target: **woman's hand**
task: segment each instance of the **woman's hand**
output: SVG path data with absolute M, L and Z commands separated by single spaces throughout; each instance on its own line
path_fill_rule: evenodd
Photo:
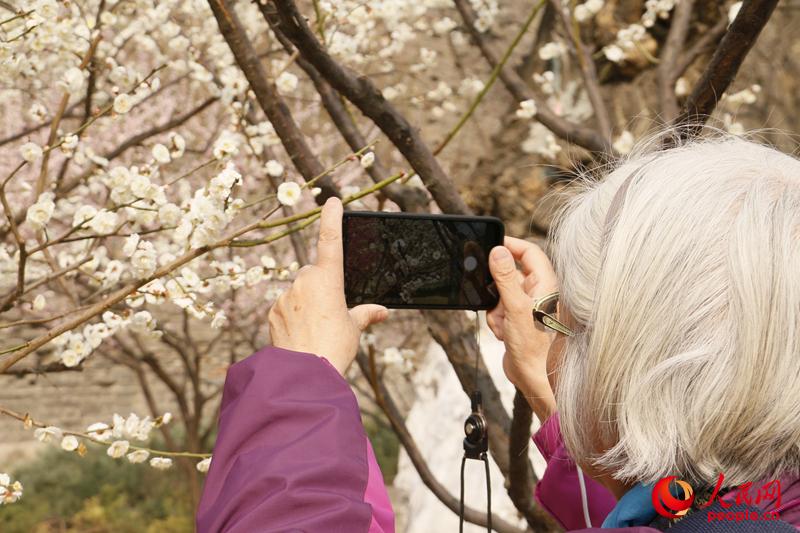
M 330 198 L 323 207 L 317 249 L 317 260 L 315 265 L 307 265 L 299 270 L 291 287 L 279 297 L 269 312 L 268 319 L 272 344 L 277 347 L 323 356 L 343 375 L 355 357 L 359 344 L 360 335 L 367 326 L 384 320 L 388 315 L 388 310 L 383 306 L 372 304 L 359 305 L 348 311 L 345 300 L 344 288 L 342 228 L 343 206 L 338 198 Z
M 534 300 L 557 290 L 557 280 L 551 263 L 541 248 L 533 243 L 506 236 L 503 246 L 496 247 L 490 252 L 489 265 L 500 295 L 500 303 L 486 314 L 488 325 L 498 339 L 505 343 L 506 351 L 503 361 L 503 366 L 506 376 L 526 397 L 533 410 L 542 421 L 555 411 L 555 399 L 547 374 L 547 356 L 555 334 L 536 326 L 532 314 Z M 515 261 L 521 264 L 522 272 L 518 272 Z

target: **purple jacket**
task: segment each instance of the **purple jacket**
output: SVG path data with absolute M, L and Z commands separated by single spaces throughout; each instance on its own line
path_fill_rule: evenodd
M 201 533 L 222 531 L 239 533 L 301 531 L 390 533 L 395 531 L 393 510 L 373 451 L 362 424 L 358 404 L 349 384 L 326 359 L 310 354 L 267 347 L 230 367 L 224 387 L 217 440 L 197 515 L 197 531 Z M 636 533 L 657 532 L 647 527 L 601 530 L 597 527 L 585 529 L 576 467 L 564 448 L 557 416 L 552 416 L 532 438 L 547 462 L 546 472 L 536 487 L 535 498 L 566 530 Z M 609 491 L 590 478 L 584 477 L 592 526 L 599 526 L 617 502 Z M 785 485 L 781 518 L 800 525 L 800 481 Z

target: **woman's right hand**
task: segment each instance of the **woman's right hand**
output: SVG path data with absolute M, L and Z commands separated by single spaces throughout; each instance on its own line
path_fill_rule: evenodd
M 489 266 L 500 295 L 500 303 L 486 314 L 488 325 L 498 339 L 504 342 L 506 349 L 503 361 L 503 366 L 506 376 L 525 396 L 539 419 L 543 421 L 556 410 L 554 394 L 547 375 L 547 356 L 556 334 L 537 327 L 532 315 L 534 300 L 557 290 L 557 279 L 551 263 L 542 249 L 533 243 L 511 237 L 505 237 L 504 246 L 493 247 L 489 259 Z M 516 262 L 520 262 L 522 273 L 517 269 Z

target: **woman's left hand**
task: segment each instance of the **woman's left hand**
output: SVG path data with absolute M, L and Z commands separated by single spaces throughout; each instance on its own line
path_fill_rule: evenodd
M 532 313 L 534 299 L 545 295 L 556 290 L 557 280 L 551 264 L 543 250 L 533 243 L 506 236 L 503 246 L 497 246 L 490 252 L 489 265 L 500 294 L 500 303 L 487 314 L 487 323 L 497 338 L 505 343 L 506 350 L 503 360 L 503 367 L 507 377 L 527 398 L 533 410 L 543 422 L 555 410 L 555 399 L 548 375 L 547 360 L 551 345 L 556 335 L 536 326 Z M 522 265 L 522 273 L 516 268 L 516 261 Z
M 359 344 L 360 335 L 369 325 L 382 321 L 388 316 L 388 310 L 383 306 L 372 304 L 359 305 L 348 311 L 344 293 L 342 222 L 343 206 L 338 198 L 329 198 L 322 210 L 316 264 L 305 266 L 299 270 L 291 287 L 279 297 L 269 312 L 268 319 L 272 343 L 276 347 L 323 356 L 343 375 L 355 357 Z

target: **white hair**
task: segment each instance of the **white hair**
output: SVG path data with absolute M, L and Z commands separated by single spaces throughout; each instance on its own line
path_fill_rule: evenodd
M 653 142 L 637 149 L 602 181 L 584 177 L 577 180 L 578 190 L 556 217 L 548 247 L 560 282 L 561 300 L 576 323 L 577 335 L 567 340 L 557 377 L 556 390 L 563 437 L 573 456 L 608 469 L 619 480 L 652 482 L 669 475 L 711 485 L 724 472 L 726 486 L 800 470 L 800 161 L 771 148 L 739 137 L 720 135 L 668 149 L 652 149 Z M 628 187 L 620 192 L 618 209 L 608 215 L 611 202 L 626 179 Z

